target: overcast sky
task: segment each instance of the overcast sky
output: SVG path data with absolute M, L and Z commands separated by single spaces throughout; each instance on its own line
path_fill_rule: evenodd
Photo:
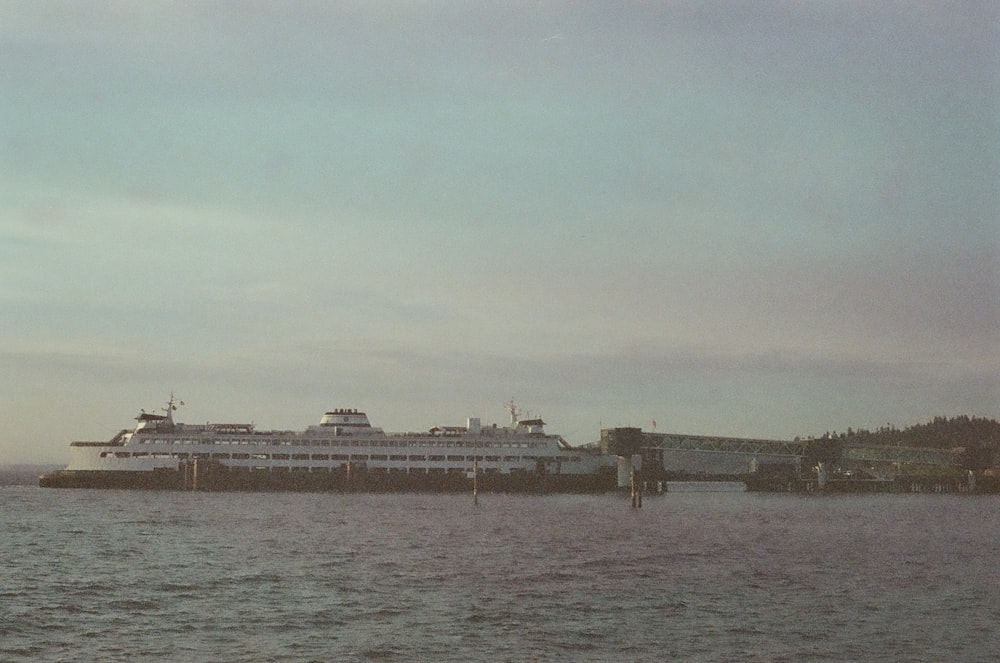
M 109 439 L 140 411 L 162 406 L 172 390 L 186 402 L 180 421 L 254 421 L 259 428 L 305 428 L 331 407 L 358 407 L 389 431 L 462 424 L 469 415 L 504 422 L 503 403 L 512 398 L 575 445 L 597 440 L 600 427 L 628 425 L 661 431 L 787 439 L 835 430 L 921 423 L 937 415 L 1000 416 L 1000 10 L 992 2 L 399 2 L 0 2 L 0 462 L 62 462 L 72 439 Z

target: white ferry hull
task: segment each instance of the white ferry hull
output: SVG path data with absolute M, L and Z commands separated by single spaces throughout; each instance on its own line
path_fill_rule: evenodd
M 542 420 L 517 421 L 511 404 L 512 425 L 483 427 L 473 418 L 466 427 L 436 427 L 425 433 L 387 434 L 369 424 L 366 415 L 356 410 L 335 410 L 325 414 L 320 424 L 301 431 L 256 431 L 251 424 L 210 424 L 195 426 L 173 423 L 172 413 L 176 406 L 171 398 L 164 416 L 141 413 L 135 431 L 123 430 L 109 442 L 72 442 L 71 461 L 65 470 L 40 477 L 42 487 L 231 491 L 344 491 L 401 492 L 411 491 L 462 492 L 476 490 L 482 492 L 600 492 L 614 490 L 617 484 L 614 459 L 594 449 L 571 448 L 557 435 L 544 434 Z

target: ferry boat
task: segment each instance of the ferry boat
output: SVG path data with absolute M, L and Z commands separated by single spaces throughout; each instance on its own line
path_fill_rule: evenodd
M 388 433 L 370 423 L 366 413 L 355 409 L 333 409 L 323 414 L 318 424 L 301 431 L 257 431 L 253 424 L 219 423 L 196 425 L 174 422 L 174 412 L 184 403 L 171 396 L 161 415 L 142 411 L 134 428 L 122 430 L 107 442 L 75 441 L 70 444 L 71 460 L 66 469 L 39 477 L 41 487 L 155 489 L 214 491 L 385 491 L 602 492 L 616 488 L 615 458 L 592 447 L 572 447 L 560 436 L 545 433 L 542 419 L 519 419 L 520 413 L 512 401 L 507 405 L 510 425 L 482 425 L 479 418 L 468 418 L 466 426 L 436 426 L 420 433 Z

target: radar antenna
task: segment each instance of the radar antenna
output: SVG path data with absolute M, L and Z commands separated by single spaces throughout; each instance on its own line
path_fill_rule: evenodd
M 506 411 L 510 414 L 511 420 L 510 422 L 511 426 L 515 426 L 518 422 L 518 418 L 522 412 L 516 407 L 514 400 L 512 398 L 509 403 L 505 407 Z
M 184 400 L 175 400 L 174 392 L 171 392 L 166 408 L 162 408 L 166 413 L 167 421 L 173 425 L 172 412 L 177 410 L 180 407 L 185 405 Z

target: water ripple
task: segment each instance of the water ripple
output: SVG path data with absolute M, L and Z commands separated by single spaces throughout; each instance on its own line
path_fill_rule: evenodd
M 995 515 L 997 498 L 953 499 L 947 496 L 869 496 L 831 501 L 731 493 L 671 493 L 632 512 L 616 497 L 489 495 L 475 508 L 466 496 L 124 493 L 113 491 L 0 490 L 0 661 L 133 660 L 279 661 L 467 661 L 658 660 L 779 661 L 818 660 L 985 660 L 998 646 L 995 624 L 1000 620 L 1000 587 L 992 565 L 1000 546 L 988 523 Z

